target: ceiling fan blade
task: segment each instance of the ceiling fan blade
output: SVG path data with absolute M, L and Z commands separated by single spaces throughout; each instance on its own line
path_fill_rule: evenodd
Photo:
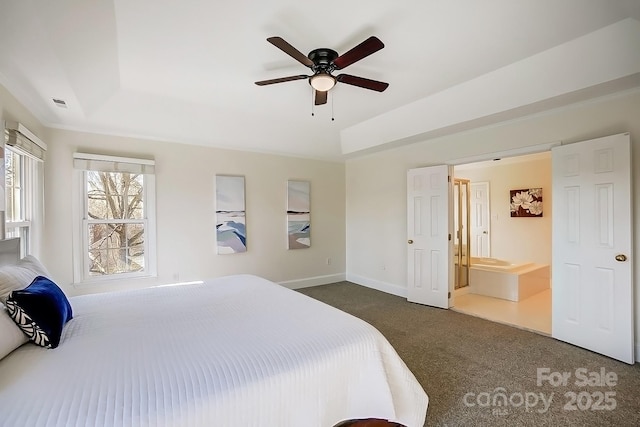
M 297 76 L 292 76 L 273 79 L 260 81 L 255 82 L 255 84 L 260 86 L 291 81 L 305 79 L 309 77 L 310 76 L 304 75 L 295 75 Z
M 339 74 L 335 79 L 340 82 L 376 91 L 382 92 L 390 85 L 387 83 L 373 80 L 355 76 L 346 74 Z
M 312 61 L 298 50 L 280 37 L 267 37 L 267 41 L 277 47 L 302 64 L 308 67 L 312 67 L 314 65 Z
M 315 94 L 315 100 L 314 104 L 317 105 L 321 105 L 326 104 L 327 100 L 327 91 L 317 91 L 316 89 Z
M 374 53 L 383 48 L 384 44 L 376 36 L 371 36 L 360 44 L 335 59 L 333 63 L 336 69 L 342 69 Z

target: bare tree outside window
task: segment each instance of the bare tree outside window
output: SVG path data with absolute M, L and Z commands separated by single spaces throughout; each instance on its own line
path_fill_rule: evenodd
M 89 252 L 89 274 L 93 276 L 144 271 L 145 267 L 144 262 L 145 219 L 144 210 L 144 175 L 122 172 L 108 172 L 88 171 L 86 175 L 87 179 L 87 193 Z

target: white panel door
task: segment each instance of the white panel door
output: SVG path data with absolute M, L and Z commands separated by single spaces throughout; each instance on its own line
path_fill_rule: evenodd
M 471 257 L 490 257 L 489 242 L 489 223 L 490 219 L 489 196 L 489 182 L 472 182 L 470 186 L 470 216 L 471 222 L 470 226 L 471 238 Z
M 631 364 L 634 363 L 632 261 L 631 173 L 630 136 L 626 133 L 552 148 L 553 191 L 552 196 L 553 204 L 552 333 L 553 337 Z
M 453 260 L 449 252 L 449 238 L 451 231 L 451 221 L 449 221 L 449 212 L 452 189 L 450 181 L 450 166 L 438 166 L 412 169 L 407 172 L 408 251 L 408 301 L 443 308 L 449 308 L 449 280 L 453 266 Z

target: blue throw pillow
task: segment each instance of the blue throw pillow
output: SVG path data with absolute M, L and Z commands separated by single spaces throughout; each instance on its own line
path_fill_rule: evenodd
M 56 348 L 59 343 L 64 325 L 72 318 L 72 308 L 63 291 L 51 280 L 43 276 L 37 276 L 27 288 L 13 291 L 8 297 L 6 306 L 10 316 L 34 344 L 49 348 Z

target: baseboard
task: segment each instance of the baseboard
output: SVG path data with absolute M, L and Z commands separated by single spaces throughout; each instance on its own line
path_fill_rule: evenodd
M 346 274 L 346 280 L 357 284 L 387 293 L 401 297 L 407 298 L 407 288 L 394 284 L 380 281 L 353 274 Z
M 311 277 L 302 279 L 293 280 L 278 282 L 281 285 L 290 289 L 298 289 L 328 284 L 347 280 L 345 279 L 345 273 L 340 273 L 338 274 L 328 275 Z

